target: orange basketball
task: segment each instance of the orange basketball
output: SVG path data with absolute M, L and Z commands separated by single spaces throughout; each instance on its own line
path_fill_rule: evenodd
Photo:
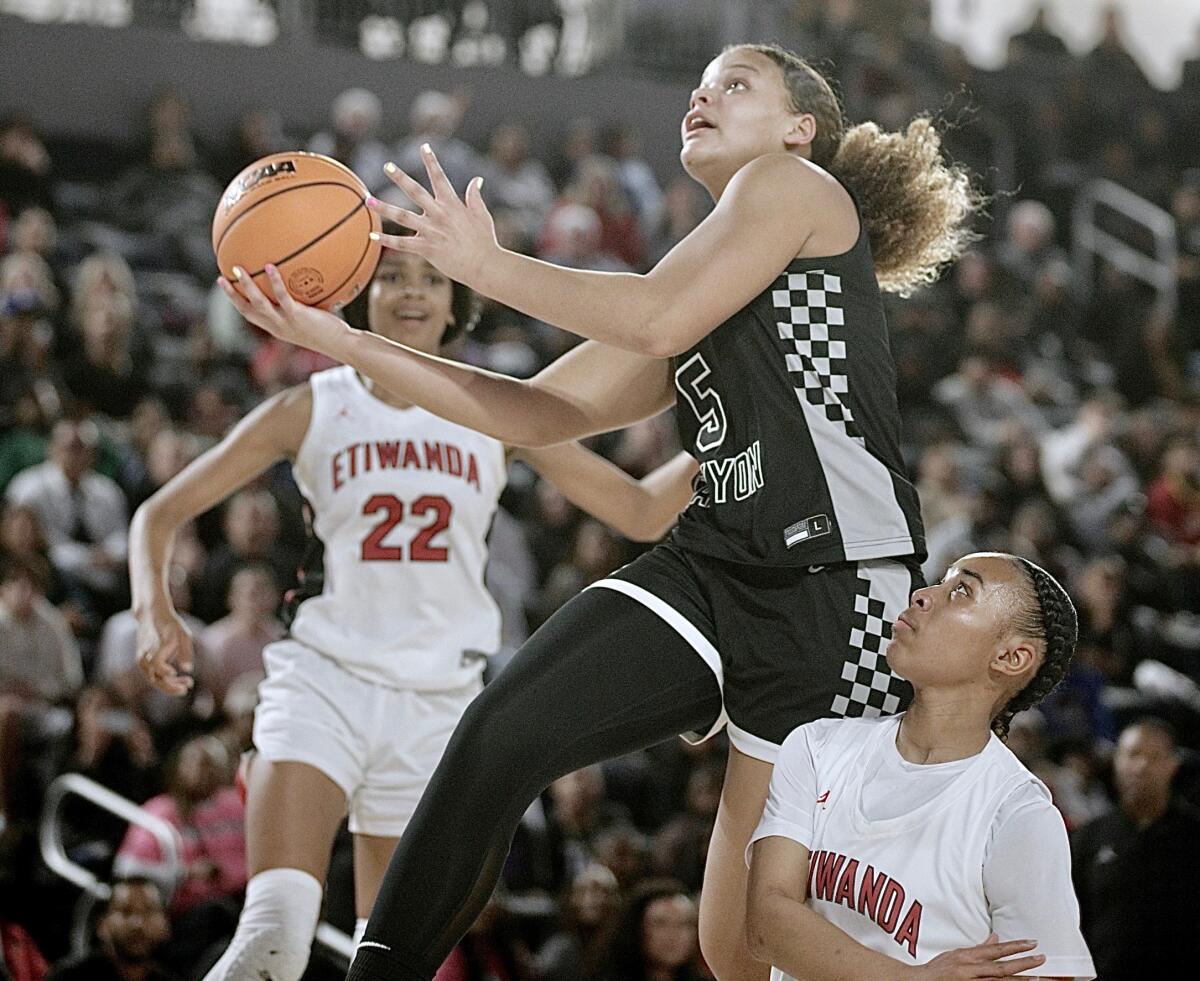
M 380 244 L 367 236 L 382 229 L 379 217 L 365 206 L 368 189 L 352 171 L 329 156 L 299 151 L 272 154 L 253 163 L 235 177 L 223 194 L 213 221 L 212 240 L 220 272 L 236 287 L 232 268 L 237 265 L 270 295 L 264 267 L 269 263 L 276 265 L 290 293 L 301 303 L 333 310 L 352 300 L 372 278 L 380 253 Z

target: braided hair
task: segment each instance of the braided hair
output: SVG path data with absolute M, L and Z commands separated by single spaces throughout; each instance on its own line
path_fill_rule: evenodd
M 1019 712 L 1038 704 L 1063 678 L 1074 651 L 1078 635 L 1078 622 L 1075 608 L 1065 589 L 1045 570 L 1024 558 L 1014 557 L 1015 561 L 1025 574 L 1035 601 L 1025 607 L 1015 624 L 1017 630 L 1046 643 L 1042 662 L 1033 678 L 1010 698 L 992 722 L 992 729 L 1002 740 L 1006 740 L 1012 718 Z

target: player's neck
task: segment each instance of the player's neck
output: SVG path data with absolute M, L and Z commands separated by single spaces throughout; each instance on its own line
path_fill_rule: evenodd
M 370 394 L 376 399 L 393 408 L 402 409 L 410 408 L 415 404 L 384 389 L 373 380 L 364 376 L 360 375 L 363 383 Z
M 896 735 L 896 747 L 902 758 L 911 763 L 920 764 L 935 764 L 963 759 L 979 754 L 986 746 L 990 738 L 990 727 L 986 708 L 963 702 L 962 698 L 940 700 L 918 696 L 905 713 Z

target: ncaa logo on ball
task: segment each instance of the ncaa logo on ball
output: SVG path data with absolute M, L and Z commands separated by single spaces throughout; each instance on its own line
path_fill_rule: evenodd
M 298 298 L 311 299 L 320 295 L 324 286 L 324 278 L 319 270 L 309 267 L 302 267 L 291 272 L 288 277 L 287 284 L 289 291 Z
M 226 214 L 230 211 L 244 195 L 266 179 L 288 174 L 294 175 L 296 171 L 295 161 L 286 160 L 260 167 L 253 170 L 236 180 L 226 193 L 223 204 Z

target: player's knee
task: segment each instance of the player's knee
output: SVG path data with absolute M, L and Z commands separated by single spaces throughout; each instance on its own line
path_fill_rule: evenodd
M 309 873 L 296 868 L 274 868 L 255 874 L 247 885 L 246 899 L 233 939 L 224 954 L 206 977 L 205 981 L 239 981 L 250 978 L 266 981 L 298 981 L 306 969 L 319 914 L 322 895 L 321 883 Z
M 517 765 L 537 764 L 539 755 L 536 745 L 536 728 L 510 708 L 507 698 L 494 696 L 486 689 L 470 705 L 459 724 L 447 752 L 468 758 L 471 766 L 498 766 L 507 771 Z

